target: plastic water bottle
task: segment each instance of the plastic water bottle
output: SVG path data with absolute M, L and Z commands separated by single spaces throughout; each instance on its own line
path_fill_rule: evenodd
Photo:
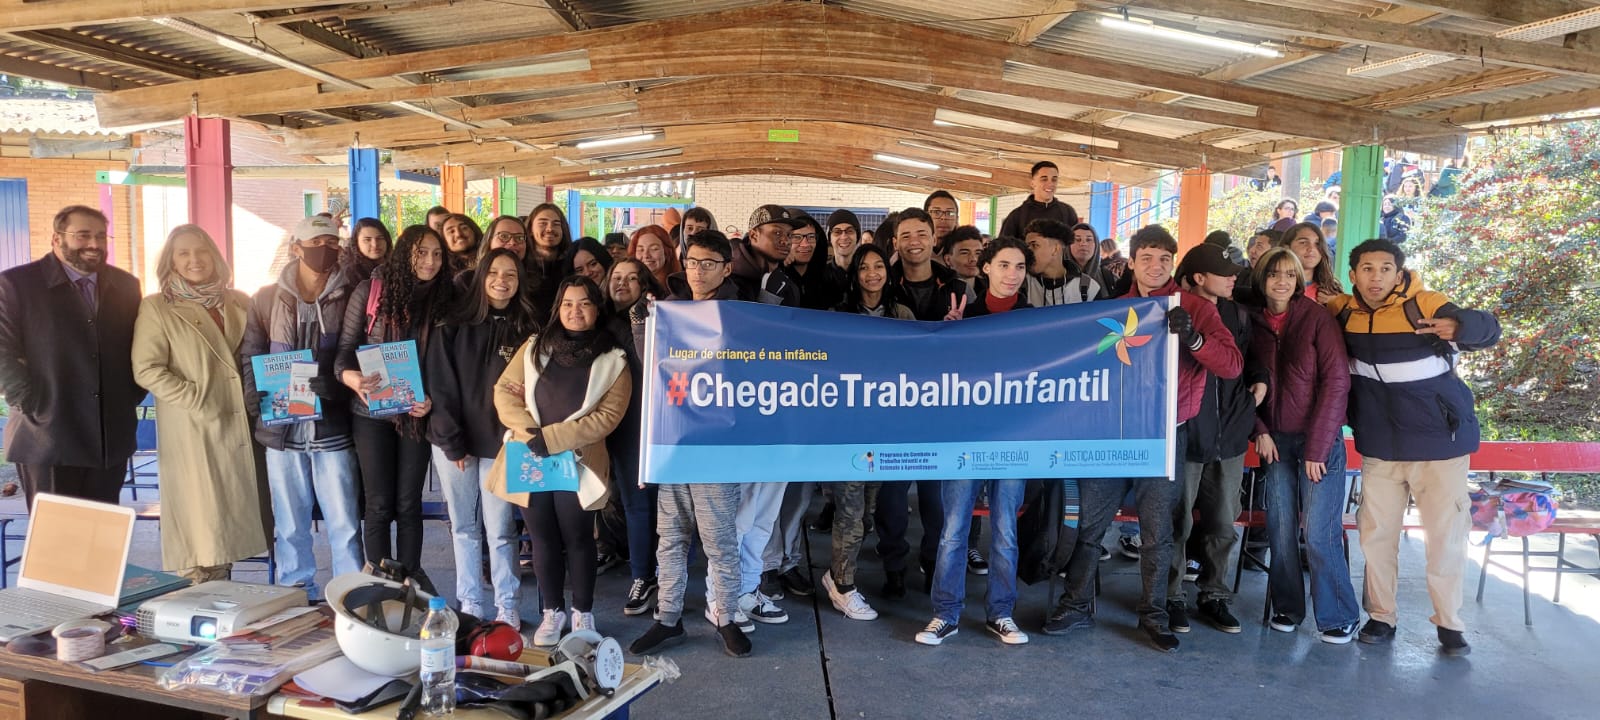
M 421 647 L 420 681 L 422 685 L 422 697 L 421 708 L 424 713 L 431 716 L 452 715 L 455 704 L 455 636 L 459 622 L 442 597 L 432 597 L 429 602 L 429 611 L 423 622 L 419 635 Z

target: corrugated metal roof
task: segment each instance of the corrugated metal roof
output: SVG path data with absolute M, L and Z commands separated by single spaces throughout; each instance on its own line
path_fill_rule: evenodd
M 1437 111 L 1484 104 L 1493 104 L 1529 100 L 1555 94 L 1595 89 L 1595 83 L 1580 78 L 1558 77 L 1517 86 L 1462 95 L 1444 99 L 1411 105 L 1399 109 L 1405 115 L 1420 115 Z
M 34 133 L 113 137 L 112 133 L 105 133 L 99 124 L 94 103 L 88 99 L 67 99 L 24 97 L 0 97 L 0 132 L 15 133 Z
M 1076 13 L 1035 40 L 1034 46 L 1048 50 L 1087 55 L 1164 71 L 1197 75 L 1223 65 L 1243 59 L 1249 55 L 1236 51 L 1199 45 L 1182 45 L 1166 42 L 1151 42 L 1149 38 L 1106 30 L 1100 26 L 1095 13 Z
M 924 24 L 951 31 L 997 39 L 1008 39 L 1017 28 L 1041 8 L 1038 0 L 986 0 L 982 2 L 967 0 L 840 0 L 832 4 L 856 11 Z
M 1346 75 L 1347 68 L 1394 59 L 1411 53 L 1382 48 L 1347 47 L 1339 52 L 1312 59 L 1237 82 L 1242 85 L 1318 99 L 1340 102 L 1372 94 L 1446 79 L 1482 70 L 1478 63 L 1457 60 L 1386 76 Z
M 549 10 L 485 0 L 463 0 L 448 6 L 433 6 L 426 9 L 396 12 L 386 16 L 353 19 L 348 21 L 329 20 L 329 24 L 389 53 L 411 52 L 527 37 L 531 38 L 565 32 L 568 27 Z
M 178 63 L 203 69 L 217 75 L 246 73 L 276 69 L 275 65 L 198 38 L 148 22 L 131 22 L 80 28 L 80 33 L 99 40 L 128 47 Z
M 1004 68 L 1002 76 L 1003 80 L 1038 85 L 1067 91 L 1082 92 L 1124 98 L 1135 98 L 1152 92 L 1151 88 L 1096 78 L 1090 76 L 1008 62 Z
M 635 22 L 722 11 L 741 7 L 764 4 L 763 0 L 566 0 L 565 4 L 574 8 L 582 19 L 592 28 L 607 27 Z
M 112 77 L 138 84 L 150 85 L 168 82 L 172 79 L 167 75 L 87 56 L 82 54 L 39 45 L 8 35 L 0 35 L 0 56 L 12 57 L 77 71 Z

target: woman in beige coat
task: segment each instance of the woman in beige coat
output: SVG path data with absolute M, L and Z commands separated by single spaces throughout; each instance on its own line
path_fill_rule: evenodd
M 246 322 L 248 298 L 230 287 L 231 271 L 207 233 L 196 225 L 180 225 L 170 233 L 156 265 L 161 291 L 142 302 L 135 327 L 132 356 L 135 379 L 156 398 L 163 568 L 198 582 L 229 578 L 232 562 L 266 553 L 268 546 L 249 417 L 245 407 L 236 357 Z
M 535 574 L 543 606 L 543 618 L 531 641 L 538 647 L 556 646 L 567 620 L 564 592 L 571 587 L 572 630 L 594 630 L 593 605 L 596 565 L 593 511 L 603 507 L 607 499 L 610 464 L 604 441 L 618 426 L 630 400 L 631 380 L 625 356 L 607 327 L 605 301 L 596 284 L 587 277 L 573 274 L 560 284 L 550 322 L 515 353 L 497 383 L 494 401 L 501 423 L 508 428 L 508 442 L 526 443 L 531 452 L 544 457 L 574 451 L 579 477 L 578 491 L 507 493 L 503 451 L 487 481 L 487 489 L 522 509 L 533 549 Z

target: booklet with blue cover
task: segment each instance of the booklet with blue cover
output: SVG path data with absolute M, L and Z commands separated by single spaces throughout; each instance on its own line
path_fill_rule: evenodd
M 386 417 L 410 412 L 414 404 L 426 399 L 417 347 L 413 340 L 359 347 L 356 354 L 361 373 L 365 376 L 377 375 L 381 378 L 378 388 L 367 396 L 369 416 L 374 417 Z
M 281 353 L 257 355 L 251 358 L 257 389 L 263 393 L 260 412 L 263 424 L 267 426 L 283 425 L 321 419 L 320 399 L 309 388 L 310 379 L 316 376 L 318 369 L 310 349 L 303 349 Z
M 504 447 L 506 480 L 506 491 L 513 493 L 563 491 L 575 492 L 580 488 L 576 455 L 570 450 L 548 456 L 537 456 L 523 442 L 507 442 Z

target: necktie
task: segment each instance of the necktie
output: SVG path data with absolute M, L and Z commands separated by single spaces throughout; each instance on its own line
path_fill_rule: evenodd
M 80 294 L 84 301 L 92 317 L 97 312 L 97 299 L 93 280 L 87 277 L 83 277 L 76 281 Z

